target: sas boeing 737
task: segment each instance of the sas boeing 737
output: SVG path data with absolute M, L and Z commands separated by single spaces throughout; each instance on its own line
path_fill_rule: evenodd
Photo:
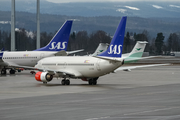
M 52 39 L 45 47 L 32 51 L 14 51 L 16 52 L 1 51 L 0 56 L 0 67 L 1 73 L 2 75 L 6 74 L 6 70 L 9 69 L 10 69 L 10 74 L 14 74 L 15 72 L 14 68 L 10 66 L 29 66 L 34 67 L 37 62 L 38 61 L 43 58 L 53 56 L 58 56 L 65 55 L 81 51 L 83 50 L 72 51 L 70 52 L 65 52 L 67 47 L 68 42 L 73 20 L 67 20 L 58 31 Z

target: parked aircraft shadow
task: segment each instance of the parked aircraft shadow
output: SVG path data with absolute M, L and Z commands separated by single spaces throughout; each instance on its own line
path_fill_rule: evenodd
M 79 87 L 90 87 L 88 88 L 96 87 L 110 89 L 115 88 L 113 89 L 117 89 L 114 87 L 124 87 L 129 86 L 129 84 L 125 85 L 126 84 L 120 85 L 122 84 L 99 84 L 95 85 L 83 84 L 74 84 L 66 85 L 58 84 L 54 84 L 50 83 L 48 84 L 38 83 L 40 84 L 36 84 L 36 87 L 46 86 L 47 87 L 57 87 L 55 86 L 66 87 L 76 86 Z

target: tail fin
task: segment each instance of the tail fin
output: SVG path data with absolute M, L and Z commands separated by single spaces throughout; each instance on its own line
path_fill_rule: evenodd
M 97 49 L 96 50 L 91 56 L 96 56 L 102 53 L 107 50 L 108 46 L 108 44 L 106 43 L 100 43 Z
M 137 42 L 133 49 L 129 55 L 128 57 L 142 57 L 145 47 L 148 42 L 146 41 L 137 41 Z
M 72 20 L 67 20 L 58 31 L 49 43 L 44 47 L 33 51 L 58 51 L 65 50 L 66 52 L 68 42 L 69 40 L 70 33 L 72 25 L 73 20 L 72 22 Z
M 121 21 L 117 29 L 111 42 L 107 50 L 99 55 L 98 56 L 113 57 L 121 57 L 122 53 L 122 51 L 124 39 L 125 30 L 127 17 L 122 17 Z
M 0 58 L 2 61 L 3 55 L 5 53 L 1 52 L 0 52 Z
M 2 48 L 0 52 L 0 61 L 2 59 L 4 52 L 4 48 Z

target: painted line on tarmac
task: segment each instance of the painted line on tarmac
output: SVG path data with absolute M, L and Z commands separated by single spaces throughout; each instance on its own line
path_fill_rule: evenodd
M 97 120 L 110 118 L 110 116 L 107 116 L 105 117 L 94 118 L 84 119 L 87 120 Z
M 136 115 L 140 114 L 147 113 L 155 112 L 168 110 L 175 109 L 179 109 L 180 107 L 173 107 L 169 108 L 158 109 L 147 111 L 138 112 L 132 113 L 124 114 L 125 116 L 130 115 Z

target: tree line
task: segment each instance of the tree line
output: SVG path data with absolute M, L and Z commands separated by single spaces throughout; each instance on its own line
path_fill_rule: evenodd
M 178 33 L 171 33 L 167 39 L 165 40 L 163 33 L 157 33 L 157 34 L 156 38 L 151 39 L 146 30 L 145 29 L 142 33 L 138 33 L 126 32 L 124 40 L 123 53 L 127 53 L 131 51 L 137 41 L 147 41 L 148 43 L 146 47 L 145 52 L 149 52 L 152 55 L 160 55 L 164 54 L 167 55 L 172 51 L 180 51 L 180 37 Z M 101 30 L 88 34 L 87 31 L 80 31 L 76 33 L 76 32 L 71 33 L 70 36 L 68 45 L 67 50 L 69 51 L 73 50 L 84 49 L 84 52 L 79 53 L 81 54 L 81 55 L 93 53 L 99 44 L 100 43 L 110 43 L 111 40 L 113 36 L 112 36 Z M 35 50 L 36 48 L 36 32 L 31 32 L 31 34 L 24 29 L 19 30 L 15 32 L 15 37 L 16 41 L 15 43 L 15 47 L 17 51 L 31 50 Z M 3 48 L 6 50 L 10 50 L 11 44 L 11 34 L 8 32 L 4 31 L 0 31 L 0 49 Z M 53 33 L 42 32 L 40 37 L 41 43 L 41 47 L 43 47 L 47 45 L 54 35 Z

